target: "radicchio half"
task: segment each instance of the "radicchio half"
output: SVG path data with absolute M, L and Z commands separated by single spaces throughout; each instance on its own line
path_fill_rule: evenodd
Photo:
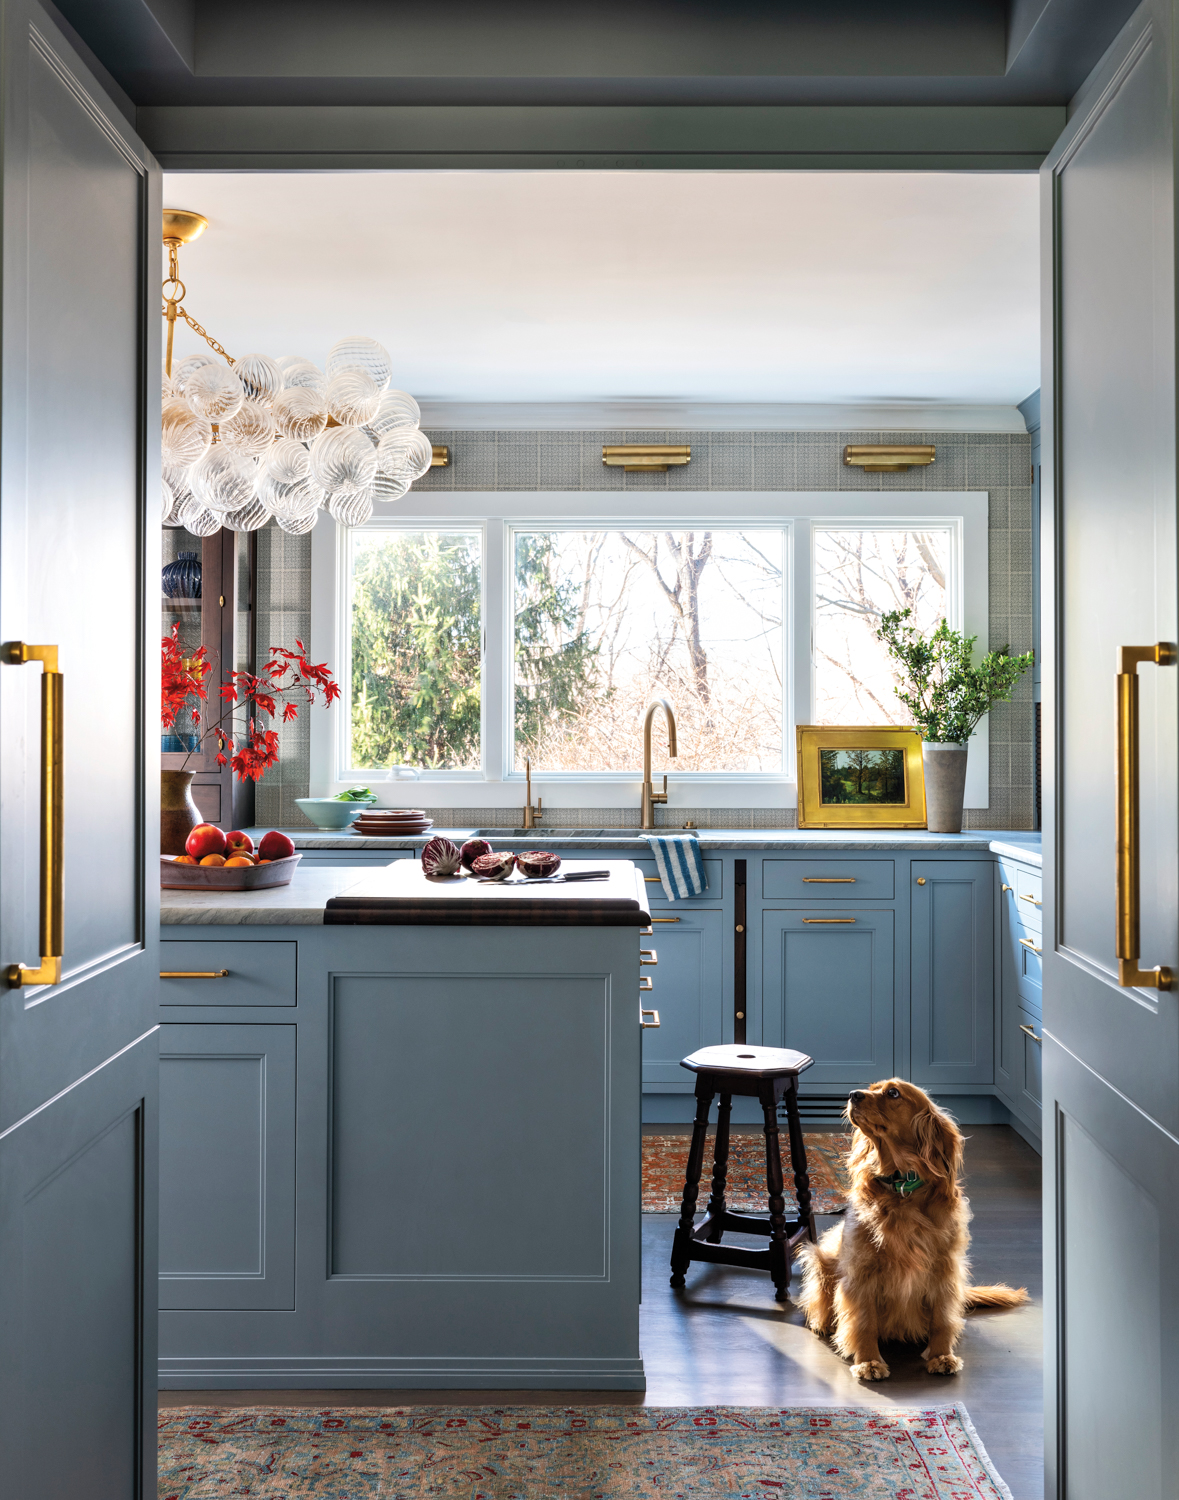
M 549 851 L 534 850 L 520 853 L 517 857 L 518 868 L 525 877 L 542 878 L 554 875 L 560 867 L 562 861 L 560 857 Z
M 511 853 L 489 853 L 477 857 L 473 862 L 472 871 L 478 877 L 495 881 L 504 881 L 511 874 L 516 862 L 516 856 Z
M 421 853 L 421 863 L 424 874 L 429 877 L 458 875 L 460 868 L 460 849 L 450 840 L 442 836 L 434 836 L 424 846 Z
M 473 838 L 465 842 L 462 846 L 460 852 L 462 867 L 470 871 L 476 858 L 492 853 L 492 846 L 487 840 L 480 838 Z

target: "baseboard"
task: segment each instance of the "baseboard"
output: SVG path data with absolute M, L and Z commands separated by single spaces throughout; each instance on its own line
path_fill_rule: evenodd
M 1013 1111 L 1009 1113 L 1009 1124 L 1038 1154 L 1042 1156 L 1042 1137 L 1036 1129 Z
M 364 1389 L 368 1388 L 461 1389 L 543 1389 L 646 1390 L 646 1378 L 642 1359 L 546 1359 L 281 1358 L 199 1358 L 161 1357 L 158 1362 L 159 1389 Z

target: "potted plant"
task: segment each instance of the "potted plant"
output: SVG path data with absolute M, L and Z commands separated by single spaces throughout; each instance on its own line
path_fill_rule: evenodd
M 237 670 L 229 672 L 220 687 L 221 713 L 206 724 L 204 706 L 208 701 L 207 679 L 212 669 L 205 646 L 186 657 L 178 641 L 179 626 L 174 626 L 171 635 L 162 639 L 162 681 L 161 726 L 166 732 L 179 735 L 189 752 L 179 769 L 162 771 L 161 820 L 161 853 L 183 853 L 188 833 L 201 819 L 190 792 L 194 773 L 184 767 L 210 736 L 217 738 L 217 765 L 231 764 L 239 780 L 260 781 L 279 756 L 278 731 L 263 726 L 263 720 L 280 716 L 284 724 L 298 717 L 298 702 L 329 704 L 340 696 L 340 689 L 327 665 L 310 663 L 303 642 L 296 640 L 296 651 L 273 645 L 260 675 Z M 241 713 L 244 727 L 236 729 L 233 716 Z
M 909 711 L 921 736 L 928 827 L 932 832 L 961 832 L 969 737 L 994 703 L 1008 701 L 1020 677 L 1034 662 L 1033 652 L 1012 657 L 1007 647 L 985 653 L 977 664 L 971 660 L 977 638 L 949 628 L 944 618 L 928 637 L 909 623 L 911 609 L 885 613 L 875 634 L 886 648 L 897 672 L 896 697 Z

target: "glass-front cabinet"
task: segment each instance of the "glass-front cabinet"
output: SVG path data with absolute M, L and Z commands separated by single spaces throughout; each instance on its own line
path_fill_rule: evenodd
M 186 656 L 204 645 L 213 668 L 206 680 L 210 696 L 204 708 L 204 727 L 216 721 L 222 711 L 220 688 L 230 670 L 255 670 L 254 581 L 256 569 L 256 536 L 252 533 L 236 533 L 225 528 L 206 538 L 196 537 L 181 526 L 163 529 L 162 636 L 169 636 L 175 627 Z M 204 819 L 228 829 L 250 826 L 254 820 L 254 784 L 237 782 L 229 766 L 218 767 L 216 738 L 208 735 L 200 745 L 198 732 L 161 733 L 162 768 L 193 771 L 192 795 Z

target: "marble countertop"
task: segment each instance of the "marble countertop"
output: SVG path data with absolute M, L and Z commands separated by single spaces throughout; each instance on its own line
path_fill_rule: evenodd
M 323 925 L 326 903 L 355 885 L 364 873 L 354 868 L 297 868 L 289 885 L 254 891 L 161 890 L 160 922 L 162 926 L 213 925 Z
M 794 850 L 816 849 L 849 851 L 895 849 L 919 851 L 955 850 L 989 852 L 1041 864 L 1041 837 L 1038 832 L 981 830 L 954 835 L 914 831 L 895 831 L 733 830 L 711 829 L 696 831 L 701 851 Z M 508 850 L 541 847 L 560 849 L 626 849 L 642 855 L 648 851 L 645 841 L 635 829 L 604 830 L 592 836 L 574 836 L 574 830 L 541 827 L 528 834 L 496 833 L 492 839 L 494 845 Z M 420 849 L 430 837 L 441 834 L 460 844 L 475 834 L 473 829 L 435 827 L 425 835 L 392 837 L 363 837 L 347 833 L 328 833 L 311 830 L 285 830 L 299 850 L 356 849 Z M 673 833 L 684 831 L 666 827 L 655 832 Z M 248 830 L 256 837 L 266 830 Z

